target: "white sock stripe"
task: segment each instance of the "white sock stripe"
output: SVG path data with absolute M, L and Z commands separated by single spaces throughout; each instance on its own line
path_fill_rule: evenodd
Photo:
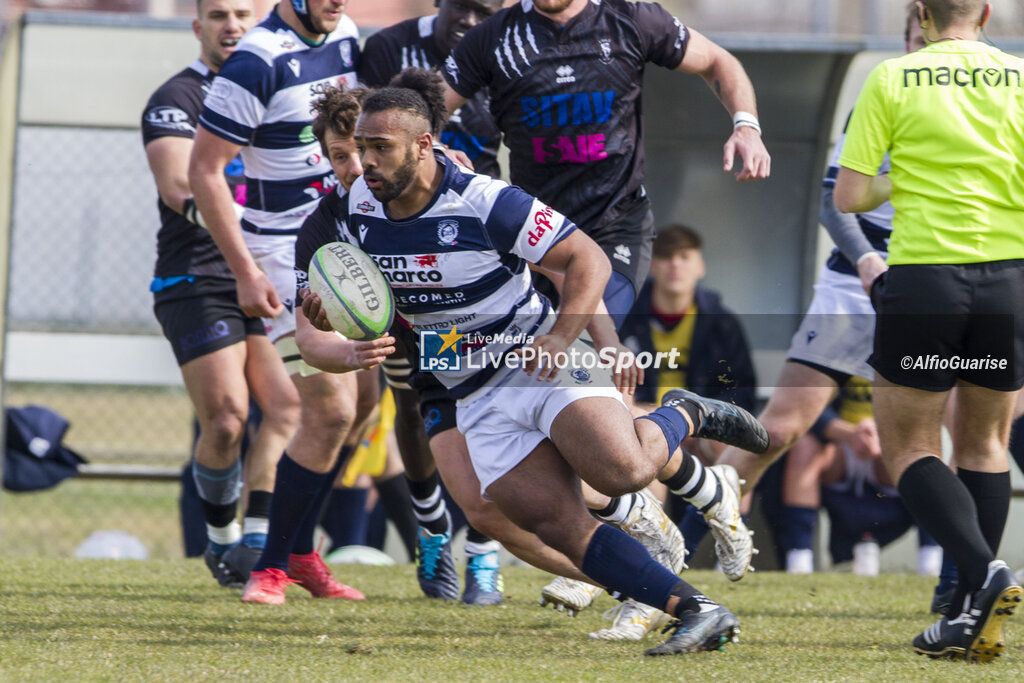
M 486 554 L 492 552 L 497 552 L 501 546 L 496 540 L 492 540 L 485 543 L 481 543 L 467 542 L 465 546 L 466 555 L 469 557 Z
M 432 508 L 442 496 L 440 487 L 436 486 L 431 494 L 426 498 L 422 499 L 412 495 L 411 498 L 415 506 L 420 508 L 427 509 Z
M 695 465 L 695 469 L 689 480 L 679 489 L 673 492 L 686 498 L 701 487 L 705 482 L 708 476 L 703 465 L 695 456 L 690 456 L 694 458 Z
M 260 517 L 244 517 L 243 522 L 242 531 L 243 535 L 255 533 L 258 534 L 264 534 L 268 533 L 269 525 L 269 519 Z
M 223 545 L 230 545 L 238 542 L 241 538 L 241 527 L 237 520 L 232 520 L 226 527 L 217 527 L 207 524 L 207 536 L 210 541 Z
M 446 509 L 444 506 L 440 506 L 432 512 L 421 512 L 417 507 L 413 507 L 414 515 L 419 522 L 429 522 L 437 520 L 446 513 Z

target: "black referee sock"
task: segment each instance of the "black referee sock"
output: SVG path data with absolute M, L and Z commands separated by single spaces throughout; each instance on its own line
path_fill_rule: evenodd
M 1006 524 L 1011 498 L 1011 480 L 1009 471 L 997 473 L 990 473 L 971 471 L 958 467 L 957 476 L 966 487 L 974 500 L 982 533 L 993 555 L 997 555 Z
M 938 457 L 927 456 L 916 461 L 906 469 L 898 483 L 898 489 L 903 502 L 920 526 L 932 536 L 954 560 L 959 569 L 962 589 L 972 591 L 978 589 L 985 580 L 989 561 L 995 559 L 979 526 L 977 509 L 968 489 Z

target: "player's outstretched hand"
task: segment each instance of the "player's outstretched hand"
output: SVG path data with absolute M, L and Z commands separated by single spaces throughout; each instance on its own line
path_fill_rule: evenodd
M 627 396 L 633 396 L 637 386 L 643 384 L 644 378 L 644 369 L 637 364 L 635 355 L 630 349 L 621 344 L 615 345 L 615 363 L 612 367 L 614 384 L 617 390 Z
M 257 271 L 255 275 L 237 279 L 237 293 L 239 305 L 247 316 L 252 317 L 274 318 L 283 311 L 284 307 L 280 301 L 274 286 L 262 271 Z
M 381 364 L 387 357 L 395 352 L 395 338 L 390 335 L 386 335 L 377 339 L 369 341 L 349 341 L 347 345 L 349 356 L 346 365 L 354 369 L 371 369 Z
M 737 181 L 747 181 L 767 178 L 770 174 L 771 159 L 764 145 L 759 132 L 750 126 L 742 126 L 735 129 L 724 145 L 723 170 L 727 172 L 732 171 L 735 159 L 738 155 L 742 162 L 742 170 L 735 174 Z
M 319 296 L 308 289 L 303 289 L 299 292 L 302 299 L 302 309 L 303 313 L 315 328 L 319 330 L 328 332 L 333 331 L 333 328 L 328 320 L 325 312 L 322 307 L 322 302 Z

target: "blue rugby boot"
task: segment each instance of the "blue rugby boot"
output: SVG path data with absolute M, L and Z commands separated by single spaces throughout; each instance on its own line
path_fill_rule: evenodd
M 417 578 L 421 589 L 427 597 L 455 600 L 459 599 L 460 584 L 458 575 L 455 570 L 452 555 L 450 533 L 433 534 L 421 526 L 417 535 L 416 556 Z
M 503 601 L 503 578 L 500 572 L 499 556 L 495 550 L 487 553 L 470 556 L 467 564 L 465 578 L 465 589 L 461 599 L 464 604 L 481 606 L 498 605 Z

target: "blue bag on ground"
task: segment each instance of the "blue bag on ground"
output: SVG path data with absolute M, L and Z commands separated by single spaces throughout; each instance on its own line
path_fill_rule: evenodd
M 82 456 L 61 444 L 69 425 L 66 419 L 52 410 L 42 406 L 31 405 L 19 408 L 13 407 L 5 409 L 5 448 L 3 462 L 3 488 L 10 491 L 22 492 L 47 489 L 78 473 L 78 466 L 87 462 Z

